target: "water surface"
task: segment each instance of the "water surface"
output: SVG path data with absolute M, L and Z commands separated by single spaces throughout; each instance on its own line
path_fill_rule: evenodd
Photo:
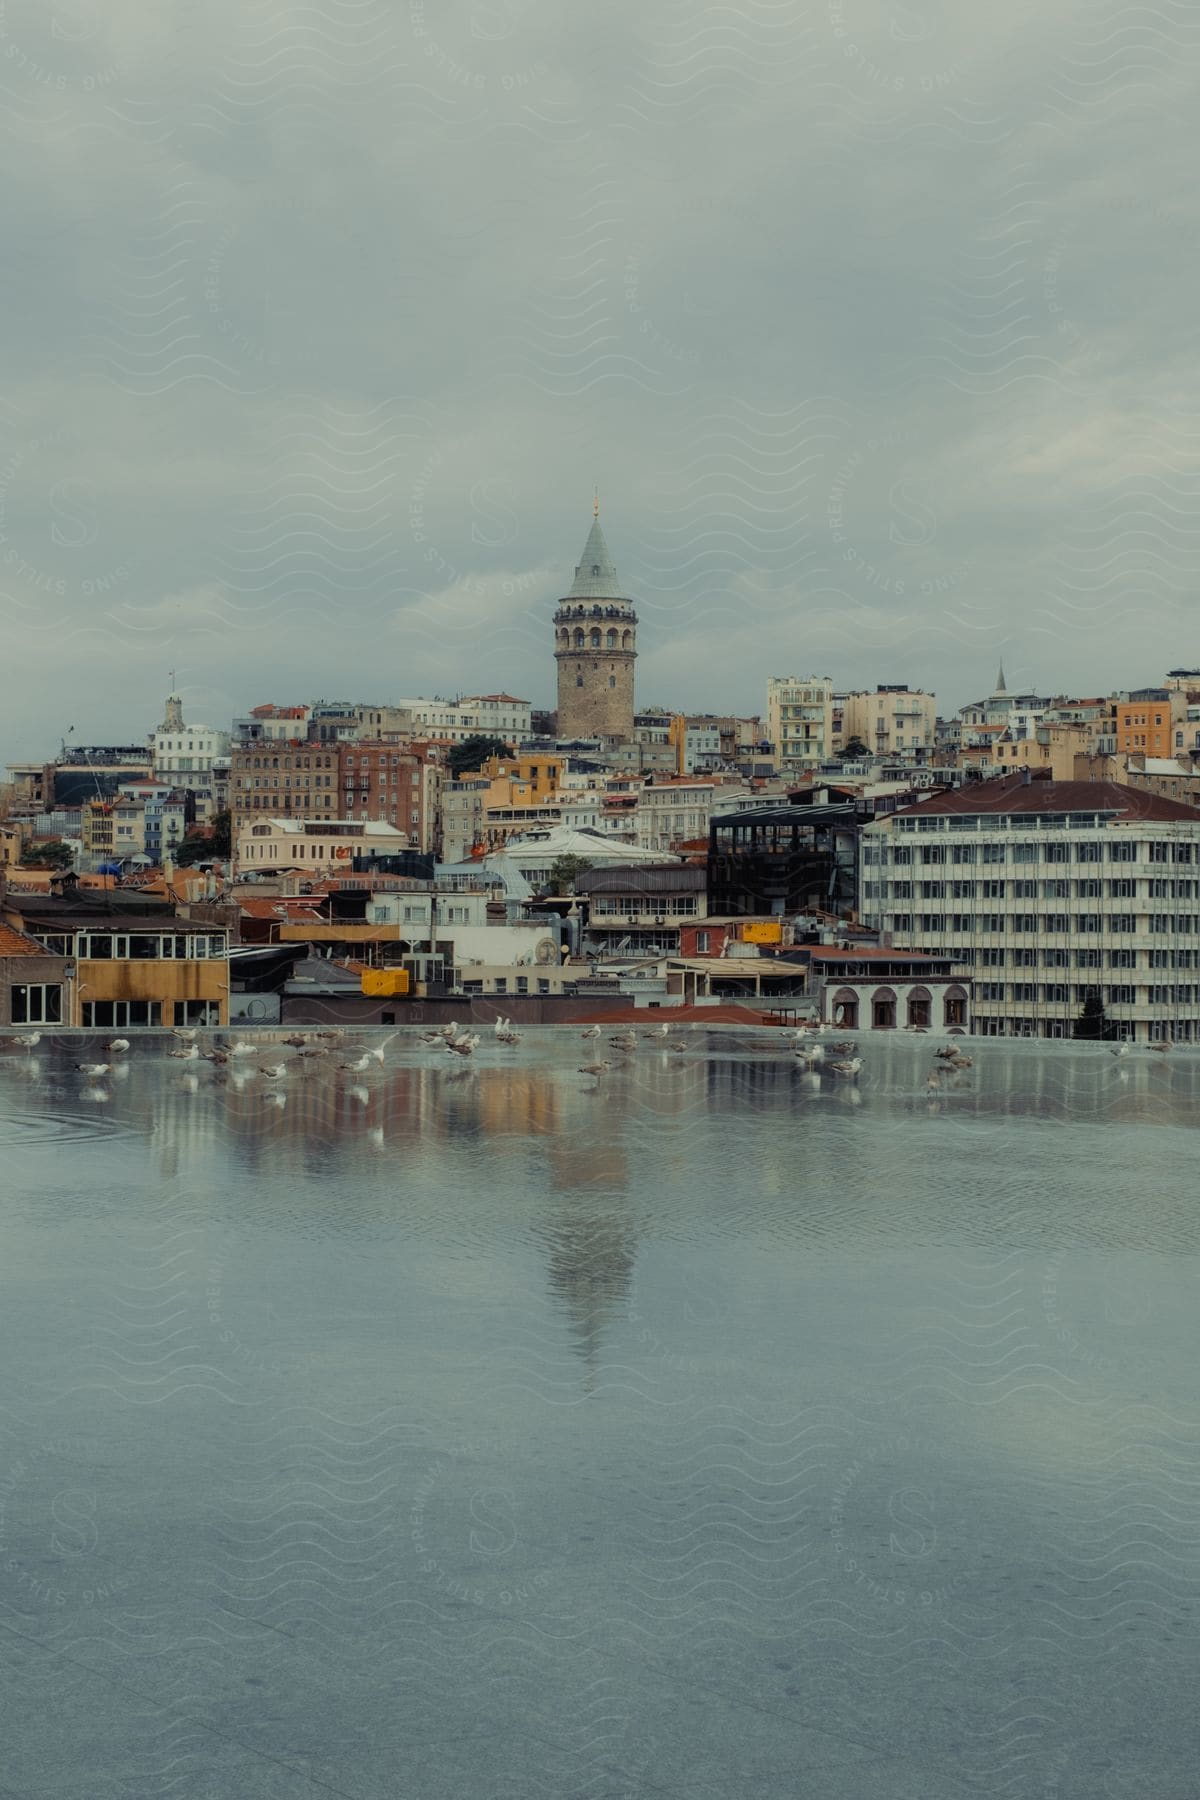
M 646 1043 L 597 1084 L 577 1071 L 596 1054 L 574 1029 L 542 1030 L 462 1063 L 404 1033 L 366 1074 L 292 1060 L 281 1080 L 174 1061 L 148 1036 L 99 1083 L 74 1072 L 81 1045 L 0 1056 L 0 1350 L 7 1379 L 0 1407 L 0 1795 L 228 1797 L 569 1796 L 1146 1796 L 1181 1800 L 1199 1793 L 1200 1405 L 1196 1387 L 1200 1056 L 1112 1058 L 1103 1048 L 980 1044 L 971 1070 L 929 1092 L 930 1042 L 866 1040 L 858 1082 L 800 1072 L 781 1038 L 696 1031 L 682 1056 Z

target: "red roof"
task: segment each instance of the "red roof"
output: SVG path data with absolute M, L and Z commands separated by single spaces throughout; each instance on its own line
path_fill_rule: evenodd
M 33 938 L 0 921 L 0 957 L 24 957 L 49 954 L 44 947 Z
M 1153 822 L 1200 822 L 1200 809 L 1144 790 L 1109 781 L 1057 781 L 1035 778 L 1027 783 L 1018 776 L 983 782 L 937 793 L 914 805 L 897 810 L 896 817 L 943 815 L 1071 813 L 1111 812 L 1123 818 Z

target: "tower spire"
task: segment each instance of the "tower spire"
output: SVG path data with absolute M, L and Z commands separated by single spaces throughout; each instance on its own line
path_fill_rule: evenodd
M 594 519 L 598 520 L 599 514 L 599 509 L 598 486 L 594 489 L 594 500 L 593 513 Z
M 994 692 L 997 694 L 1002 694 L 1007 692 L 1005 673 L 1002 659 L 998 670 L 997 683 Z

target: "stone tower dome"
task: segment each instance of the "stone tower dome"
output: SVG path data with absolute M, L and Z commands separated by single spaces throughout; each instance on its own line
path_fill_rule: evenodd
M 597 501 L 593 522 L 568 595 L 559 602 L 554 617 L 557 671 L 558 737 L 631 740 L 633 731 L 637 617 L 630 599 L 621 596 L 618 575 L 599 523 Z

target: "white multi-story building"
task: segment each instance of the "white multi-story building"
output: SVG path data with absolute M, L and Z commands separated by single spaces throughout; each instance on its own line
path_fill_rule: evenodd
M 168 697 L 163 721 L 149 737 L 152 771 L 155 780 L 168 780 L 171 786 L 196 789 L 209 787 L 212 781 L 214 761 L 228 757 L 230 749 L 230 733 L 216 730 L 209 726 L 184 724 L 181 698 L 174 693 Z
M 1069 1038 L 1088 998 L 1098 994 L 1117 1037 L 1137 1042 L 1200 1041 L 1200 811 L 1152 793 L 1103 781 L 1055 781 L 1028 777 L 973 784 L 939 794 L 872 824 L 862 834 L 861 911 L 864 922 L 879 929 L 890 946 L 951 954 L 974 974 L 973 1029 L 981 1035 Z
M 677 844 L 708 838 L 712 814 L 737 811 L 739 802 L 750 800 L 748 790 L 710 780 L 675 781 L 644 785 L 638 794 L 636 808 L 630 809 L 625 826 L 639 847 L 653 852 L 670 853 Z
M 444 699 L 404 698 L 395 703 L 395 710 L 409 714 L 414 736 L 442 738 L 459 743 L 475 736 L 494 736 L 506 740 L 514 749 L 532 736 L 532 703 L 502 693 L 449 700 Z
M 833 685 L 830 677 L 807 677 L 769 678 L 767 684 L 767 736 L 773 748 L 775 768 L 788 772 L 820 765 L 833 751 Z

